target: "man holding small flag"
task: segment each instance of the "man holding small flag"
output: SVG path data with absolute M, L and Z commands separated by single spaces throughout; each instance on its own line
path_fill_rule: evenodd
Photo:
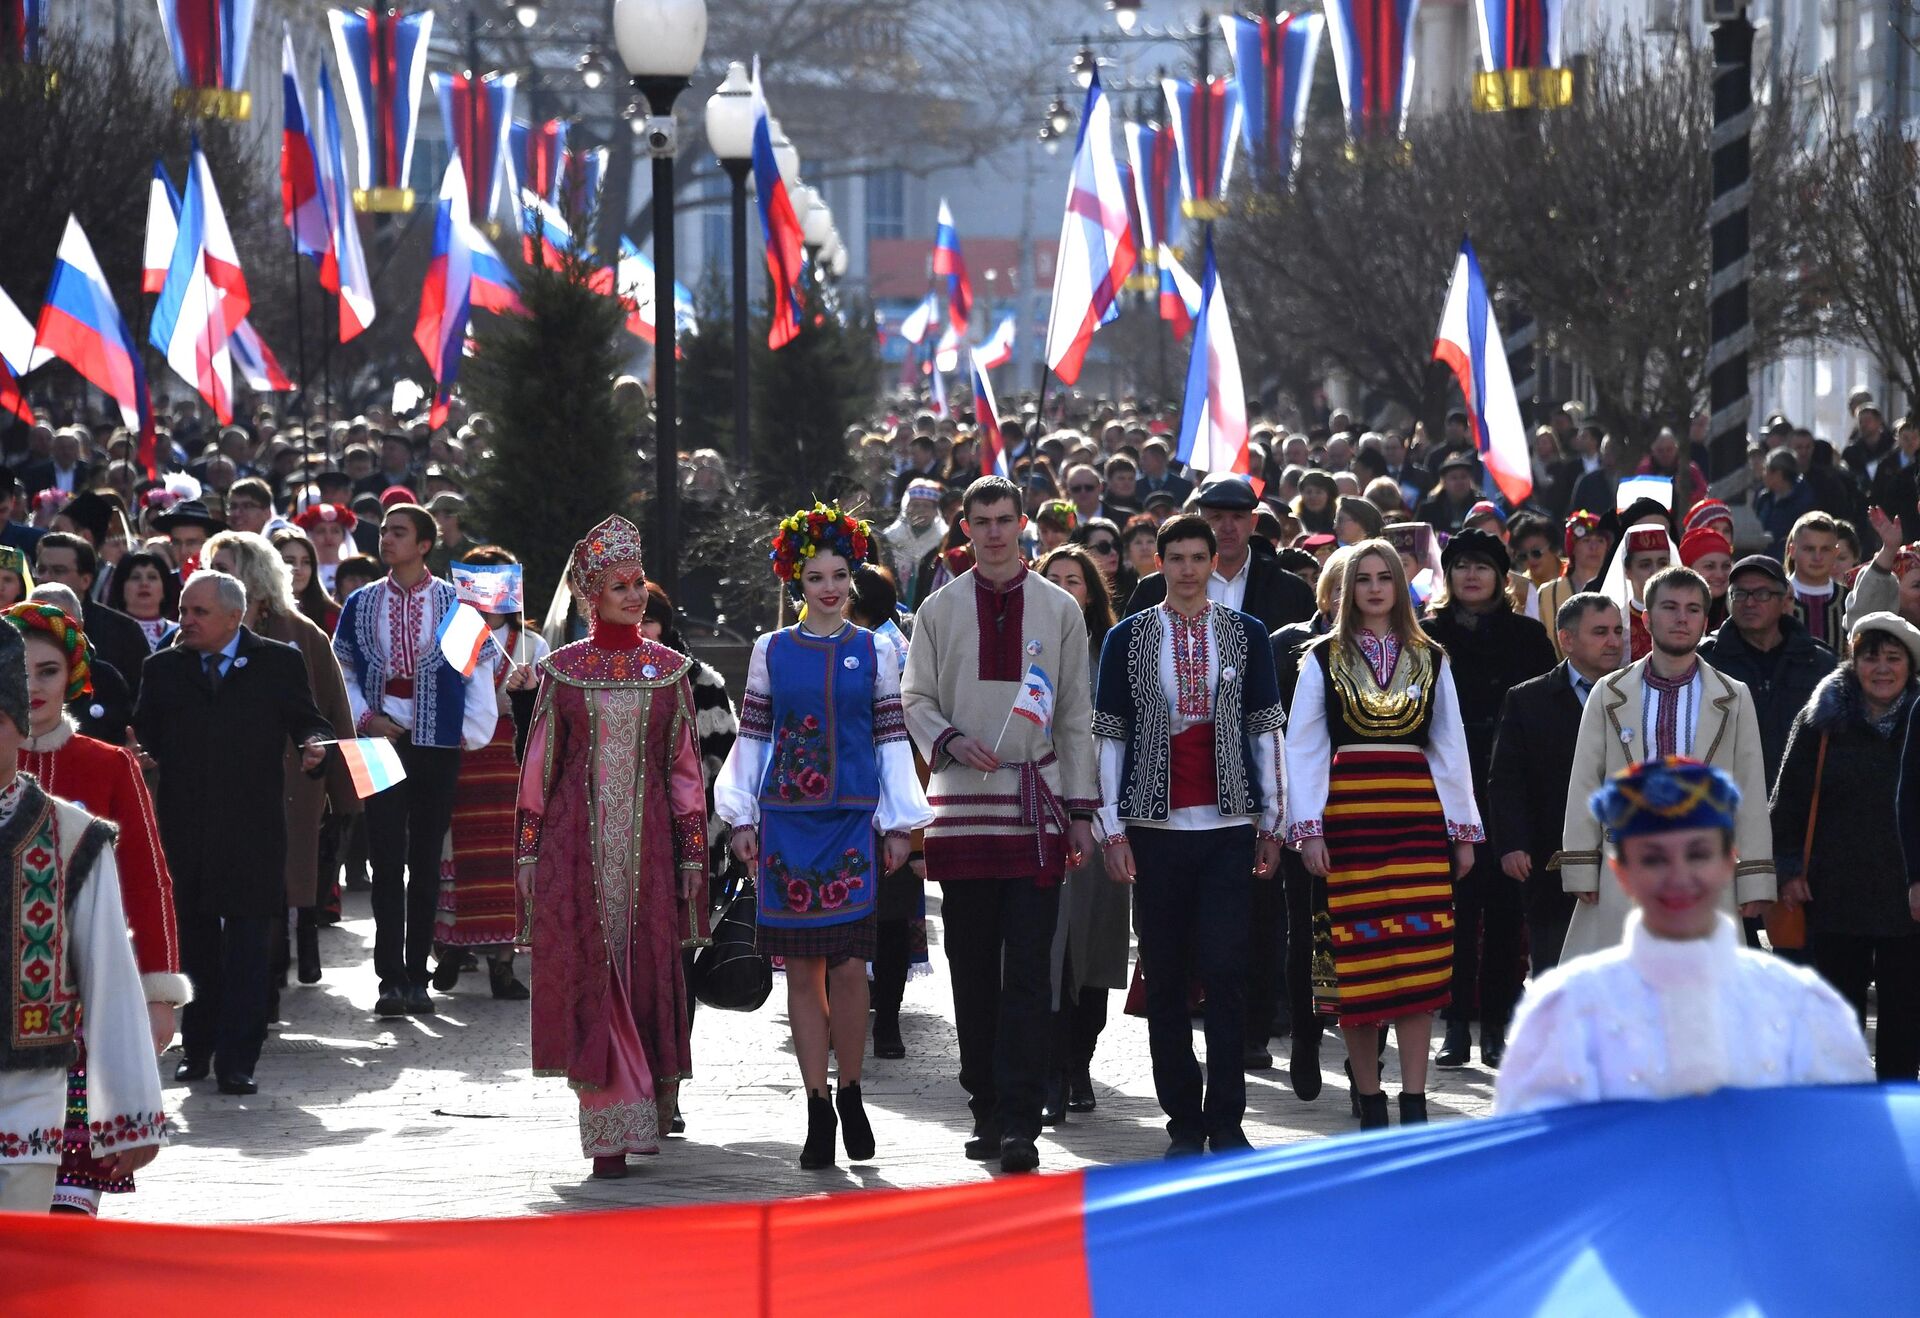
M 255 1066 L 267 1034 L 273 926 L 285 917 L 287 832 L 283 754 L 289 741 L 300 747 L 300 770 L 316 778 L 323 770 L 334 730 L 316 704 L 303 658 L 294 646 L 266 639 L 242 625 L 248 597 L 238 578 L 204 568 L 195 573 L 180 596 L 178 643 L 155 653 L 144 666 L 133 723 L 141 750 L 160 766 L 155 801 L 162 844 L 175 887 L 182 968 L 192 981 L 195 999 L 182 1013 L 183 1058 L 173 1076 L 184 1083 L 214 1075 L 223 1094 L 256 1093 Z M 290 840 L 311 847 L 312 837 Z
M 901 689 L 909 731 L 933 770 L 928 795 L 937 817 L 924 833 L 928 876 L 942 883 L 946 949 L 952 972 L 962 1085 L 969 1095 L 974 1127 L 966 1156 L 1019 1173 L 1036 1168 L 1052 1019 L 1051 951 L 1065 870 L 1091 853 L 1095 789 L 1086 633 L 1080 606 L 1071 595 L 1027 569 L 1019 550 L 1026 523 L 1020 489 L 1002 475 L 976 479 L 964 495 L 965 527 L 975 552 L 975 566 L 921 602 Z

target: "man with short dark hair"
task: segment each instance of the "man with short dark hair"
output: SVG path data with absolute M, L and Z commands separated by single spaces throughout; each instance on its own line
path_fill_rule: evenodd
M 1812 489 L 1801 476 L 1797 460 L 1790 449 L 1782 447 L 1771 450 L 1765 458 L 1762 476 L 1763 489 L 1754 497 L 1754 512 L 1769 537 L 1768 553 L 1777 558 L 1783 557 L 1786 539 L 1796 521 L 1804 514 L 1812 510 L 1814 501 Z
M 231 530 L 265 535 L 273 522 L 277 521 L 271 487 L 262 478 L 249 476 L 235 481 L 228 491 L 225 506 L 228 525 Z
M 1705 631 L 1711 593 L 1706 581 L 1687 567 L 1669 567 L 1654 575 L 1645 588 L 1652 649 L 1647 657 L 1598 681 L 1582 712 L 1562 831 L 1562 851 L 1555 857 L 1564 889 L 1579 898 L 1562 952 L 1565 959 L 1617 945 L 1623 936 L 1629 905 L 1621 894 L 1601 884 L 1602 834 L 1586 803 L 1609 776 L 1628 765 L 1658 756 L 1687 755 L 1732 774 L 1743 796 L 1736 833 L 1740 858 L 1728 914 L 1736 902 L 1743 917 L 1759 916 L 1776 895 L 1763 749 L 1753 698 L 1744 685 L 1699 661 L 1698 648 Z
M 1549 672 L 1516 685 L 1506 693 L 1492 754 L 1486 815 L 1492 848 L 1506 877 L 1522 884 L 1532 974 L 1538 976 L 1558 963 L 1575 901 L 1550 870 L 1550 860 L 1560 847 L 1581 714 L 1595 683 L 1618 667 L 1625 653 L 1625 625 L 1618 606 L 1597 591 L 1570 596 L 1556 612 L 1557 647 L 1565 658 Z
M 84 631 L 93 649 L 117 670 L 126 683 L 131 696 L 137 701 L 143 665 L 152 651 L 144 632 L 134 619 L 91 598 L 91 590 L 99 564 L 94 548 L 85 538 L 71 533 L 52 532 L 42 538 L 37 548 L 34 574 L 37 580 L 68 586 L 82 602 Z
M 1227 473 L 1207 477 L 1197 497 L 1197 510 L 1215 532 L 1219 557 L 1209 581 L 1209 597 L 1215 602 L 1258 618 L 1268 632 L 1312 617 L 1315 611 L 1313 590 L 1278 564 L 1272 547 L 1252 536 L 1259 499 L 1246 477 Z M 1141 579 L 1126 604 L 1128 615 L 1159 604 L 1165 597 L 1165 582 L 1157 572 Z
M 377 495 L 394 486 L 410 487 L 414 472 L 412 443 L 404 433 L 388 432 L 381 437 L 379 468 L 355 480 L 354 493 L 372 493 Z
M 972 542 L 976 564 L 921 602 L 901 686 L 907 727 L 933 772 L 927 794 L 937 816 L 924 832 L 927 876 L 941 883 L 946 952 L 951 966 L 961 1083 L 969 1096 L 974 1125 L 966 1156 L 982 1161 L 996 1158 L 1008 1173 L 1035 1169 L 1052 1021 L 1051 950 L 1065 871 L 1092 853 L 1097 784 L 1092 743 L 1088 643 L 1082 609 L 1070 594 L 1028 570 L 1019 553 L 1025 519 L 1019 487 L 996 475 L 973 481 L 963 498 L 964 527 Z
M 1139 931 L 1156 1095 L 1168 1119 L 1169 1157 L 1244 1150 L 1245 1081 L 1240 1067 L 1252 883 L 1271 883 L 1279 858 L 1281 727 L 1284 719 L 1269 641 L 1256 618 L 1212 603 L 1207 590 L 1217 556 L 1215 534 L 1202 517 L 1186 514 L 1168 520 L 1156 537 L 1167 599 L 1116 624 L 1103 646 L 1095 714 L 1107 874 L 1115 882 L 1135 885 L 1136 926 Z M 1206 1085 L 1192 1049 L 1188 990 L 1195 979 L 1205 987 Z
M 1463 529 L 1469 513 L 1479 501 L 1478 488 L 1479 464 L 1469 453 L 1457 452 L 1446 457 L 1438 466 L 1439 490 L 1421 499 L 1416 510 L 1416 519 L 1430 524 L 1437 533 L 1451 535 Z
M 1794 719 L 1810 699 L 1817 684 L 1836 666 L 1837 656 L 1810 633 L 1795 613 L 1791 584 L 1779 561 L 1765 555 L 1751 555 L 1736 562 L 1729 575 L 1729 617 L 1699 645 L 1699 656 L 1724 675 L 1743 684 L 1751 696 L 1759 726 L 1768 793 L 1778 775 Z
M 491 740 L 498 716 L 490 661 L 466 677 L 443 655 L 437 639 L 443 621 L 460 603 L 452 585 L 429 574 L 426 561 L 437 531 L 432 516 L 419 505 L 399 503 L 387 508 L 380 531 L 381 560 L 389 568 L 389 576 L 355 592 L 346 600 L 333 639 L 359 735 L 391 739 L 407 775 L 400 782 L 366 799 L 365 812 L 376 924 L 375 965 L 381 988 L 375 1009 L 378 1015 L 433 1014 L 428 964 L 438 892 L 441 846 L 449 824 L 463 747 L 477 749 Z
M 0 545 L 20 550 L 31 560 L 38 541 L 47 531 L 18 521 L 14 517 L 25 497 L 25 491 L 18 476 L 8 467 L 0 466 Z

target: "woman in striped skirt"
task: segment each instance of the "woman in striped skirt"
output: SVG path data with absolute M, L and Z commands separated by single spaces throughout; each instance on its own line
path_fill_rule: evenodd
M 1336 1016 L 1345 1037 L 1363 1130 L 1389 1124 L 1379 1065 L 1385 1025 L 1396 1026 L 1402 1061 L 1401 1123 L 1423 1122 L 1432 1013 L 1448 1003 L 1453 941 L 1452 881 L 1473 864 L 1473 844 L 1485 840 L 1473 795 L 1463 727 L 1447 656 L 1417 622 L 1400 556 L 1384 539 L 1363 541 L 1348 559 L 1336 626 L 1308 650 L 1290 711 L 1285 755 L 1289 837 L 1316 883 L 1313 971 L 1316 1004 L 1322 1014 Z

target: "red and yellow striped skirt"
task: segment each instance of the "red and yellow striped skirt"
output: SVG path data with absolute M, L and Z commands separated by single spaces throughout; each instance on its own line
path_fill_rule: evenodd
M 1317 1010 L 1347 1026 L 1361 1026 L 1437 1010 L 1448 1004 L 1454 939 L 1453 888 L 1447 826 L 1424 753 L 1415 748 L 1370 746 L 1341 749 L 1333 756 L 1323 826 L 1330 864 L 1323 907 L 1316 913 L 1314 982 Z

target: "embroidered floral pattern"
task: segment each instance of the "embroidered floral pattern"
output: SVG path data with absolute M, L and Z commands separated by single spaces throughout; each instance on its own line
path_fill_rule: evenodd
M 707 845 L 706 822 L 704 815 L 690 813 L 675 816 L 673 820 L 673 831 L 678 867 L 705 870 L 707 862 Z
M 1385 636 L 1378 636 L 1368 630 L 1360 629 L 1355 638 L 1362 653 L 1365 657 L 1377 685 L 1384 690 L 1388 687 L 1396 667 L 1401 647 L 1398 636 L 1390 633 Z
M 48 1127 L 43 1129 L 32 1129 L 23 1133 L 0 1129 L 0 1160 L 44 1157 L 48 1155 L 58 1155 L 63 1146 L 63 1130 L 59 1127 Z
M 18 859 L 13 967 L 17 973 L 18 994 L 12 1026 L 13 1048 L 56 1046 L 71 1042 L 77 1022 L 78 998 L 66 974 L 60 873 L 56 861 L 56 844 L 49 812 Z
M 837 869 L 821 870 L 794 869 L 788 866 L 783 856 L 768 856 L 767 866 L 774 894 L 783 898 L 787 910 L 795 914 L 803 914 L 817 910 L 835 910 L 861 901 L 871 868 L 870 861 L 856 848 L 848 848 L 843 854 Z
M 1447 825 L 1449 840 L 1453 842 L 1462 842 L 1483 843 L 1487 840 L 1483 827 L 1478 824 L 1466 824 L 1449 821 Z
M 1212 611 L 1211 605 L 1189 619 L 1170 608 L 1165 609 L 1168 618 L 1175 676 L 1175 706 L 1178 716 L 1189 723 L 1212 721 L 1213 694 L 1208 680 Z
M 817 716 L 810 714 L 802 716 L 789 714 L 783 721 L 775 737 L 772 786 L 777 797 L 784 803 L 812 802 L 826 798 L 831 788 L 831 754 L 824 726 Z
M 626 1153 L 646 1153 L 658 1151 L 658 1112 L 654 1101 L 614 1103 L 599 1107 L 590 1107 L 584 1102 L 580 1105 L 579 1122 L 583 1154 L 588 1157 L 613 1156 Z

